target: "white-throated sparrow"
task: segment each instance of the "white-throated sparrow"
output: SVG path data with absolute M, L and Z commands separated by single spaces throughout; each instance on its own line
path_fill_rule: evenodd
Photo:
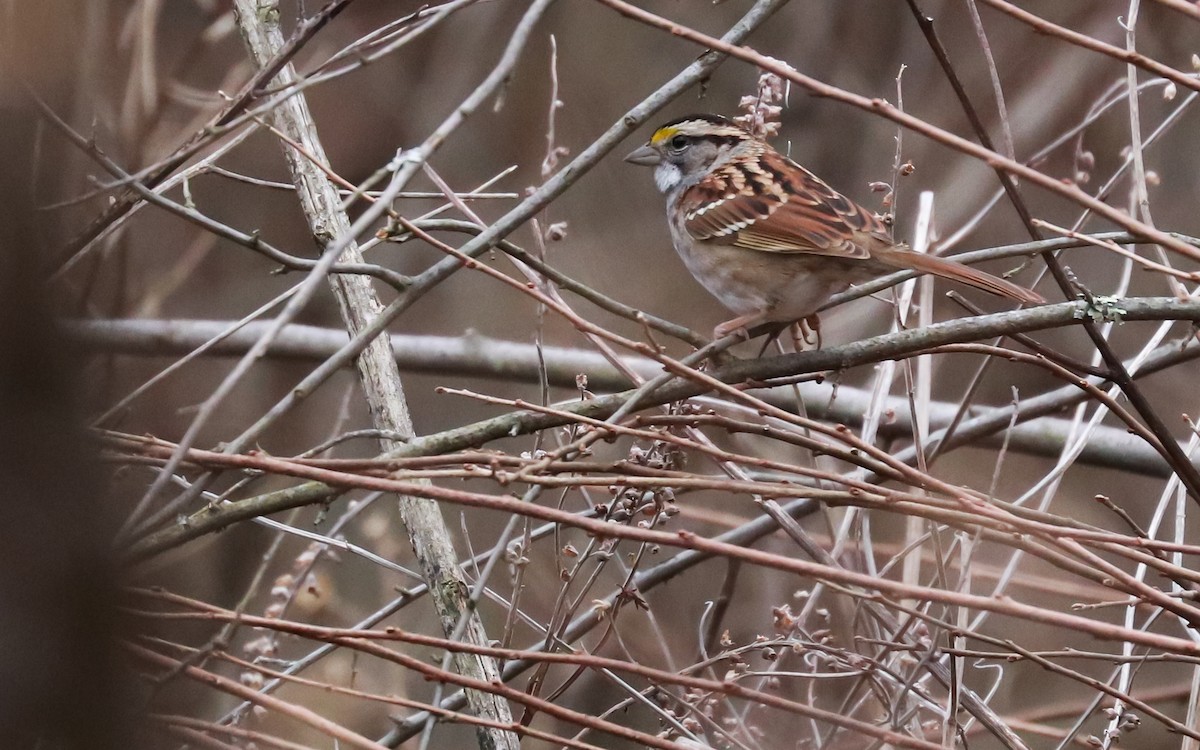
M 929 273 L 1027 303 L 1045 302 L 1040 295 L 995 276 L 946 259 L 914 252 L 891 240 L 889 229 L 879 217 L 833 190 L 826 183 L 726 118 L 713 115 L 694 115 L 672 121 L 657 129 L 648 143 L 626 156 L 626 162 L 655 167 L 656 186 L 666 195 L 669 226 L 675 248 L 694 277 L 738 317 L 717 326 L 713 334 L 718 337 L 763 323 L 797 321 L 812 316 L 830 297 L 854 284 L 899 270 Z

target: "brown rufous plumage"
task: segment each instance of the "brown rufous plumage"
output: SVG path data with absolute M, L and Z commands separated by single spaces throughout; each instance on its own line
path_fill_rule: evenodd
M 674 245 L 693 275 L 739 317 L 717 327 L 719 335 L 763 322 L 796 320 L 813 315 L 830 297 L 856 283 L 899 270 L 929 273 L 1025 303 L 1045 302 L 1040 295 L 996 276 L 945 258 L 914 252 L 892 241 L 888 227 L 872 212 L 851 201 L 816 176 L 727 119 L 707 114 L 678 119 L 659 128 L 647 144 L 626 157 L 632 163 L 655 166 L 656 183 L 666 195 Z

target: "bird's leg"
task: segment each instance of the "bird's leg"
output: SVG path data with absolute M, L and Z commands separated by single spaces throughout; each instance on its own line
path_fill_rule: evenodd
M 794 351 L 798 353 L 804 351 L 808 348 L 807 344 L 809 343 L 805 334 L 805 329 L 800 321 L 796 321 L 789 326 L 789 330 L 791 335 Z
M 801 333 L 802 338 L 805 343 L 811 343 L 807 334 L 810 332 L 815 340 L 815 349 L 819 350 L 822 346 L 822 339 L 820 329 L 820 320 L 818 315 L 814 313 L 797 322 L 797 326 Z
M 790 329 L 794 347 L 796 352 L 815 349 L 819 350 L 822 344 L 819 317 L 814 314 L 790 324 Z
M 714 328 L 713 335 L 714 339 L 719 339 L 731 334 L 737 333 L 747 340 L 749 340 L 749 328 L 764 321 L 766 313 L 761 311 L 754 313 L 740 316 L 731 320 L 721 323 Z

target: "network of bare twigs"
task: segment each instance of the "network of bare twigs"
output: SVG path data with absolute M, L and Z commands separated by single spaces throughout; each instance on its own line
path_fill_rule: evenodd
M 662 8 L 678 21 L 621 0 L 596 0 L 581 17 L 564 3 L 450 0 L 386 19 L 341 0 L 316 8 L 233 0 L 233 6 L 196 2 L 204 26 L 180 66 L 237 31 L 253 65 L 220 69 L 226 84 L 207 88 L 153 61 L 181 33 L 156 3 L 142 3 L 122 21 L 131 56 L 125 119 L 94 126 L 32 83 L 24 87 L 51 139 L 107 175 L 81 192 L 77 166 L 44 216 L 85 216 L 61 244 L 50 280 L 88 312 L 64 323 L 64 335 L 110 373 L 90 428 L 111 473 L 120 528 L 113 546 L 131 572 L 121 607 L 137 625 L 122 646 L 146 693 L 135 713 L 155 742 L 208 747 L 659 747 L 774 748 L 1115 746 L 1136 729 L 1139 747 L 1200 746 L 1200 578 L 1193 521 L 1200 490 L 1194 396 L 1200 243 L 1186 178 L 1162 187 L 1162 149 L 1191 145 L 1182 128 L 1200 91 L 1200 57 L 1171 62 L 1200 12 L 1183 0 L 1111 2 L 1071 12 L 999 0 L 887 3 L 910 44 L 896 57 L 877 50 L 895 95 L 839 82 L 797 47 L 757 40 L 816 11 L 800 0 Z M 807 94 L 895 134 L 891 178 L 873 183 L 883 212 L 915 232 L 914 247 L 939 253 L 984 236 L 964 262 L 1007 263 L 1054 302 L 988 314 L 964 299 L 938 323 L 930 281 L 897 275 L 838 296 L 828 309 L 875 310 L 873 329 L 805 351 L 733 337 L 710 342 L 689 319 L 650 313 L 654 306 L 562 259 L 589 211 L 619 210 L 582 179 L 679 103 L 736 66 L 741 96 L 707 106 L 735 112 L 758 135 L 785 140 L 797 100 Z M 435 101 L 441 120 L 406 110 L 407 141 L 350 180 L 333 157 L 354 127 L 313 117 L 309 100 L 340 96 L 337 114 L 353 118 L 348 82 L 377 66 L 463 54 L 463 30 L 482 45 L 503 30 L 495 61 L 470 83 L 433 65 L 392 97 Z M 552 35 L 592 23 L 687 51 L 684 63 L 647 47 L 629 109 L 595 105 L 585 136 L 561 120 L 583 91 L 567 71 L 586 54 Z M 491 171 L 466 123 L 504 101 L 537 161 L 532 187 L 509 191 L 515 166 Z M 932 196 L 908 197 L 916 153 L 988 169 L 956 210 L 965 217 L 939 237 Z M 286 232 L 194 192 L 216 180 L 272 205 L 298 201 L 317 253 L 294 250 Z M 172 222 L 155 241 L 191 248 L 145 277 L 93 280 L 129 238 L 156 233 L 149 214 Z M 256 278 L 287 274 L 277 293 L 254 281 L 234 304 L 200 282 L 215 244 L 236 247 Z M 454 313 L 522 335 L 450 334 L 421 309 L 467 275 L 486 293 L 454 295 Z M 680 272 L 643 259 L 625 283 L 675 290 Z M 189 290 L 222 321 L 153 314 Z M 158 137 L 153 158 L 135 159 L 104 139 L 134 141 L 132 123 Z M 946 87 L 945 114 L 914 100 L 911 77 Z M 511 87 L 548 42 L 537 97 Z M 1036 88 L 1016 48 L 1048 67 L 1055 96 Z M 629 242 L 634 222 L 604 213 L 605 243 Z M 304 325 L 327 294 L 344 325 Z M 256 176 L 281 151 L 292 181 Z M 1089 146 L 1118 127 L 1119 159 Z M 623 61 L 599 56 L 584 63 L 623 76 Z M 858 35 L 878 27 L 842 8 Z M 413 389 L 410 372 L 431 375 L 436 388 Z M 164 127 L 186 109 L 195 122 Z

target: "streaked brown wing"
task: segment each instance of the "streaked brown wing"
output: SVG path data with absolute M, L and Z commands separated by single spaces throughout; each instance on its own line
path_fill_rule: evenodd
M 850 258 L 870 258 L 868 236 L 887 239 L 887 227 L 872 213 L 846 198 L 806 170 L 761 144 L 755 144 L 760 150 L 725 164 L 704 184 L 693 186 L 680 199 L 686 216 L 685 229 L 698 240 L 723 240 L 740 247 L 768 252 L 817 254 Z

